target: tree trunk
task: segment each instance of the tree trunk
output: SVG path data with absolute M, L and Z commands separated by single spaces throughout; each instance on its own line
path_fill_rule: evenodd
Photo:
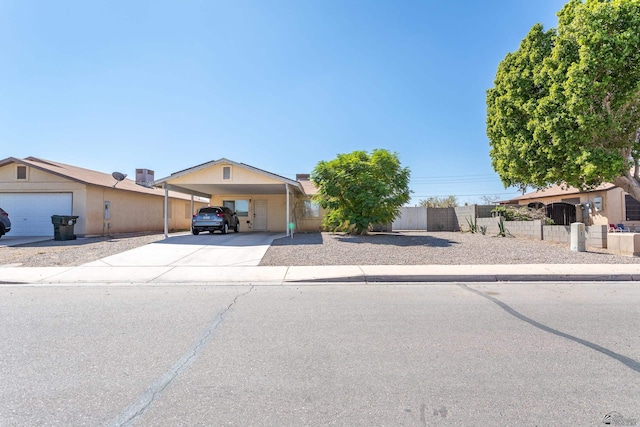
M 621 188 L 632 196 L 635 200 L 640 202 L 640 181 L 630 174 L 615 178 L 614 180 L 614 184 Z

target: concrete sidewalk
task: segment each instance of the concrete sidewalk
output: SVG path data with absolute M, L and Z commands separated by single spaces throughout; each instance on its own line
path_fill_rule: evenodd
M 288 267 L 179 265 L 175 266 L 116 266 L 95 263 L 76 267 L 44 267 L 40 268 L 18 267 L 0 267 L 0 284 L 93 284 L 97 283 L 114 284 L 171 284 L 175 283 L 222 284 L 248 283 L 270 285 L 292 285 L 304 283 L 399 283 L 444 282 L 573 281 L 640 281 L 640 265 L 626 264 L 619 265 L 603 264 L 594 265 L 580 264 L 459 265 L 377 266 L 294 266 Z

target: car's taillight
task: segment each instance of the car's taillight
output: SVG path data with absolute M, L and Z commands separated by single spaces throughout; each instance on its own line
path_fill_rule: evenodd
M 3 216 L 7 216 L 7 217 L 9 216 L 7 212 L 0 212 L 0 215 Z
M 224 214 L 222 213 L 218 213 L 217 216 L 218 217 L 222 218 L 223 216 L 224 218 Z
M 196 218 L 197 216 L 195 213 L 192 217 L 192 218 Z

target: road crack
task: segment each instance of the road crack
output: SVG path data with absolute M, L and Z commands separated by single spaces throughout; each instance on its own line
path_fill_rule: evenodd
M 253 284 L 246 292 L 237 295 L 229 305 L 218 314 L 213 317 L 196 341 L 193 344 L 171 368 L 157 379 L 127 408 L 114 420 L 109 425 L 113 427 L 131 426 L 138 418 L 142 416 L 161 395 L 165 389 L 193 363 L 199 356 L 206 346 L 211 340 L 222 323 L 225 317 L 241 298 L 246 296 L 254 290 Z
M 471 288 L 464 284 L 459 284 L 460 287 L 466 290 L 484 298 L 492 302 L 514 317 L 529 324 L 534 327 L 546 332 L 574 342 L 596 351 L 604 355 L 614 359 L 636 372 L 640 373 L 640 362 L 631 358 L 613 351 L 597 344 L 550 327 L 539 322 L 524 315 L 498 299 L 481 291 Z

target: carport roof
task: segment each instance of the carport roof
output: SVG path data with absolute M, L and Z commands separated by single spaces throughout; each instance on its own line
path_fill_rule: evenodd
M 284 184 L 288 184 L 293 190 L 306 195 L 304 188 L 300 182 L 242 163 L 237 162 L 224 158 L 220 159 L 211 161 L 186 169 L 173 173 L 169 176 L 154 181 L 153 185 L 157 187 L 166 187 L 171 190 L 203 197 L 209 197 L 214 194 L 275 194 L 284 193 Z M 185 183 L 183 178 L 178 185 L 175 180 L 219 164 L 231 165 L 245 169 L 280 182 L 281 183 L 262 183 L 258 182 L 252 183 L 235 184 L 231 183 L 212 183 L 208 184 L 196 183 Z

